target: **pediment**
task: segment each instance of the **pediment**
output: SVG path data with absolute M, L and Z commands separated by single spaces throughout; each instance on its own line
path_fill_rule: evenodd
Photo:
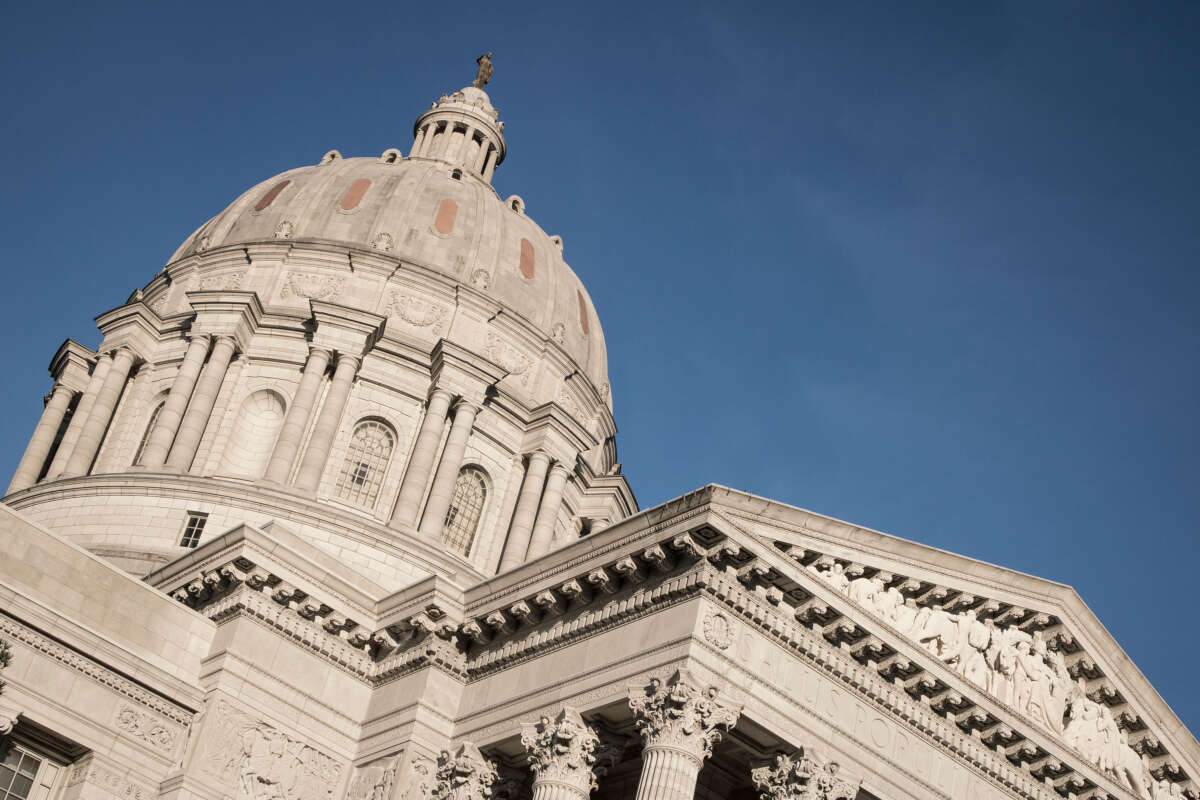
M 712 516 L 718 527 L 748 538 L 790 561 L 791 598 L 796 618 L 929 705 L 1017 763 L 1031 767 L 1034 774 L 1053 780 L 1062 764 L 1053 754 L 1057 748 L 1084 760 L 1134 797 L 1199 797 L 1200 746 L 1073 589 L 1066 586 L 727 489 L 710 487 Z M 775 580 L 771 592 L 789 583 Z

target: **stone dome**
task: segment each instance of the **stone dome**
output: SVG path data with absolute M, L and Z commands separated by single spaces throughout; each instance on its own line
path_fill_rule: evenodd
M 379 157 L 343 158 L 333 150 L 317 164 L 291 169 L 253 186 L 189 237 L 172 257 L 169 265 L 215 254 L 218 250 L 286 240 L 291 245 L 356 251 L 429 270 L 488 295 L 563 348 L 595 386 L 608 388 L 606 352 L 601 327 L 587 290 L 563 258 L 562 238 L 548 235 L 524 212 L 524 202 L 516 195 L 503 202 L 483 177 L 444 158 L 403 158 L 397 150 L 389 150 Z

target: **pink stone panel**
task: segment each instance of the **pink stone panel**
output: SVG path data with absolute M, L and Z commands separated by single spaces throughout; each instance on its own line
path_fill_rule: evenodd
M 448 234 L 453 231 L 457 213 L 457 204 L 451 199 L 447 198 L 442 200 L 439 206 L 434 225 L 436 230 L 442 234 Z
M 577 296 L 579 311 L 580 325 L 585 335 L 589 333 L 589 316 L 586 302 L 581 292 L 577 289 Z
M 341 209 L 348 211 L 352 210 L 358 206 L 373 182 L 366 178 L 361 178 L 354 181 L 346 191 L 341 200 Z
M 532 279 L 535 274 L 535 259 L 533 246 L 529 240 L 522 238 L 520 241 L 520 270 L 525 279 Z
M 278 183 L 269 190 L 258 202 L 254 207 L 254 211 L 260 212 L 270 206 L 271 204 L 278 196 L 291 182 L 290 180 L 285 180 Z

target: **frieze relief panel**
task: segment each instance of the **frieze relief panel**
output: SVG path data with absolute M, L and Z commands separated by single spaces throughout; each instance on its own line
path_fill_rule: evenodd
M 218 699 L 215 704 L 213 721 L 206 731 L 197 759 L 200 769 L 215 778 L 226 790 L 224 797 L 230 800 L 331 800 L 340 786 L 343 767 L 331 757 L 259 720 L 236 709 L 224 699 Z
M 197 276 L 194 282 L 195 289 L 203 291 L 214 290 L 236 291 L 241 289 L 246 275 L 244 270 L 229 272 L 212 275 Z
M 345 800 L 391 800 L 396 787 L 398 770 L 400 766 L 401 756 L 397 755 L 390 758 L 379 761 L 367 766 L 357 768 L 350 782 Z
M 1109 706 L 1088 697 L 1086 677 L 1073 678 L 1062 646 L 1051 649 L 1042 630 L 997 623 L 994 618 L 981 619 L 975 607 L 954 613 L 934 604 L 920 605 L 881 574 L 851 578 L 841 563 L 816 561 L 807 569 L 865 610 L 882 619 L 908 639 L 927 650 L 949 668 L 1043 730 L 1057 737 L 1123 788 L 1144 800 L 1150 800 L 1154 777 L 1127 740 Z
M 130 781 L 113 770 L 98 763 L 93 759 L 88 759 L 73 766 L 68 774 L 64 785 L 64 789 L 71 789 L 82 784 L 99 789 L 110 796 L 127 800 L 151 800 L 159 794 L 150 788 Z M 83 796 L 95 796 L 90 793 Z M 77 791 L 76 794 L 84 794 Z
M 505 369 L 509 373 L 508 377 L 517 381 L 524 389 L 529 387 L 534 361 L 528 357 L 501 336 L 493 332 L 488 332 L 485 353 L 490 360 Z
M 328 301 L 336 298 L 342 291 L 345 281 L 345 276 L 324 275 L 296 272 L 288 272 L 280 291 L 280 298 L 285 299 L 295 297 Z
M 156 715 L 123 702 L 117 708 L 114 724 L 117 729 L 142 742 L 165 755 L 173 754 L 181 733 L 180 729 L 168 723 Z
M 395 317 L 417 328 L 428 328 L 433 336 L 441 336 L 445 329 L 450 311 L 445 307 L 394 289 L 389 291 L 385 314 L 391 317 Z

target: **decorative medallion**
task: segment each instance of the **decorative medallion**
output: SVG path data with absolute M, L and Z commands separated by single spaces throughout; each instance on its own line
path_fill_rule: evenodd
M 202 253 L 208 250 L 210 246 L 211 237 L 207 232 L 198 237 L 195 247 L 196 252 Z
M 719 613 L 708 613 L 703 622 L 703 634 L 706 640 L 715 647 L 721 650 L 727 649 L 732 644 L 732 629 L 728 618 Z
M 527 386 L 531 368 L 535 363 L 497 334 L 489 332 L 485 352 L 489 359 L 506 370 L 510 377 L 519 378 L 521 384 Z
M 480 290 L 486 290 L 490 288 L 491 276 L 487 270 L 483 269 L 478 269 L 471 275 L 470 282 L 473 287 Z
M 560 322 L 555 322 L 551 329 L 551 337 L 554 342 L 561 346 L 565 344 L 565 337 L 566 329 L 564 324 Z
M 118 708 L 115 723 L 118 729 L 164 753 L 170 754 L 174 749 L 179 731 L 166 724 L 156 716 L 123 703 Z
M 287 220 L 281 220 L 277 225 L 274 231 L 274 238 L 284 240 L 292 238 L 294 227 L 293 223 Z

